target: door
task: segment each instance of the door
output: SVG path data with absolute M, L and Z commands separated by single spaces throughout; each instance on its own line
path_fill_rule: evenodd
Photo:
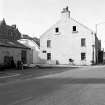
M 22 50 L 21 53 L 21 60 L 23 63 L 24 64 L 28 63 L 27 62 L 27 52 L 24 50 Z

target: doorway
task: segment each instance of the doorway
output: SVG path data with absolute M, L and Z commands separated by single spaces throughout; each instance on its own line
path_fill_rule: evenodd
M 22 50 L 21 53 L 21 60 L 23 63 L 24 64 L 28 63 L 27 62 L 27 52 L 24 50 Z

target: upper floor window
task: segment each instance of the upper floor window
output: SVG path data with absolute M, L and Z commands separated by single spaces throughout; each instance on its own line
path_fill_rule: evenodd
M 86 40 L 87 39 L 83 38 L 81 40 L 81 47 L 85 47 L 86 45 Z
M 56 34 L 57 33 L 59 32 L 59 28 L 57 26 L 55 29 Z
M 51 46 L 51 40 L 47 40 L 47 48 L 50 48 Z
M 73 32 L 76 32 L 77 30 L 76 26 L 73 26 L 72 29 Z
M 86 53 L 81 53 L 81 60 L 86 60 Z

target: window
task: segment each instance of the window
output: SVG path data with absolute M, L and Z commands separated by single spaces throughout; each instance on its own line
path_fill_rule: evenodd
M 50 48 L 51 46 L 51 40 L 47 40 L 47 48 Z
M 81 46 L 84 47 L 86 46 L 86 40 L 87 39 L 83 38 L 81 40 Z
M 71 27 L 74 29 L 71 31 L 75 32 L 78 31 L 76 29 L 76 26 Z
M 59 32 L 59 28 L 57 26 L 55 29 L 56 34 L 57 33 Z
M 86 53 L 81 53 L 81 60 L 86 60 Z
M 47 60 L 51 60 L 51 53 L 47 53 Z

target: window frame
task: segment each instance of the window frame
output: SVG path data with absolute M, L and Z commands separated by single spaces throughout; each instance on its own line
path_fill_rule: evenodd
M 77 26 L 72 26 L 72 33 L 78 33 Z M 75 28 L 75 29 L 74 30 L 74 28 Z
M 77 32 L 77 27 L 76 26 L 72 26 L 72 32 Z
M 47 60 L 51 60 L 51 53 L 47 53 Z
M 86 47 L 86 38 L 81 38 L 81 47 Z
M 51 40 L 47 40 L 47 48 L 51 48 Z
M 55 29 L 55 33 L 59 33 L 59 27 L 56 27 Z
M 87 60 L 86 59 L 86 54 L 87 53 L 83 52 L 81 54 L 81 61 Z

